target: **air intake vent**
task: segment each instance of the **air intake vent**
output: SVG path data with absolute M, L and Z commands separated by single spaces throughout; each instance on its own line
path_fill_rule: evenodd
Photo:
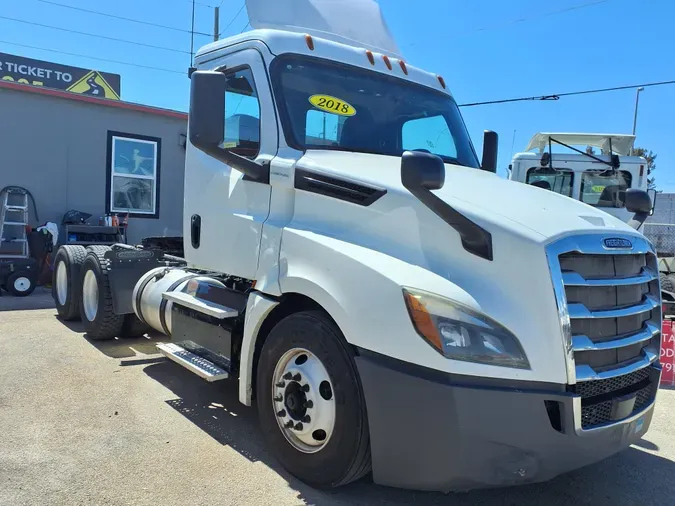
M 379 188 L 337 178 L 297 168 L 295 178 L 295 188 L 360 205 L 367 207 L 386 194 L 386 190 Z

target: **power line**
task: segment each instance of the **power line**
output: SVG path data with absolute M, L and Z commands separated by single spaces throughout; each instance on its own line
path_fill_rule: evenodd
M 242 30 L 238 33 L 240 34 L 244 32 L 247 28 L 251 27 L 250 22 L 247 22 L 247 23 Z
M 157 49 L 186 54 L 191 54 L 187 51 L 176 49 L 139 42 L 96 34 L 88 32 L 79 31 L 56 26 L 44 24 L 0 15 L 0 19 L 3 19 L 20 23 L 67 32 L 82 35 L 131 44 Z
M 212 5 L 201 2 L 195 0 L 194 4 L 200 5 L 206 7 L 212 8 L 213 10 L 214 6 Z M 192 0 L 184 0 L 187 2 L 192 3 Z
M 485 27 L 475 29 L 474 32 L 483 31 L 487 30 L 524 22 L 536 19 L 550 16 L 594 6 L 595 6 L 612 0 L 593 0 L 591 1 L 576 5 L 551 11 L 508 21 Z
M 0 40 L 0 44 L 6 44 L 21 47 L 45 51 L 72 56 L 80 57 L 95 60 L 119 64 L 153 70 L 185 75 L 186 75 L 186 72 L 138 64 L 116 60 L 102 58 L 57 50 L 12 42 Z
M 187 33 L 193 33 L 189 30 L 140 20 L 106 13 L 59 3 L 51 0 L 36 0 L 36 1 L 47 4 L 79 11 L 102 16 L 121 20 L 166 29 Z M 193 32 L 196 34 L 211 37 L 212 34 L 201 32 Z
M 483 105 L 489 105 L 516 102 L 527 101 L 559 100 L 561 97 L 581 95 L 614 91 L 629 89 L 635 89 L 641 87 L 649 87 L 675 84 L 675 80 L 671 80 L 669 81 L 664 81 L 642 84 L 621 86 L 608 88 L 584 90 L 580 91 L 546 95 L 505 99 L 471 103 L 462 104 L 458 107 L 467 107 Z
M 592 0 L 587 2 L 547 12 L 535 14 L 490 25 L 464 31 L 459 31 L 453 32 L 453 38 L 479 32 L 487 31 L 525 22 L 537 19 L 551 16 L 575 10 L 583 9 L 611 1 L 612 0 Z M 410 43 L 407 47 L 414 46 L 419 43 Z
M 245 2 L 244 4 L 242 4 L 240 8 L 224 29 L 219 33 L 219 37 L 229 28 L 239 15 L 241 13 L 245 6 Z

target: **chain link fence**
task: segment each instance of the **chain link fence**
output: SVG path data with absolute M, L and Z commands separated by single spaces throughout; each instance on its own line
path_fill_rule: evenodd
M 675 193 L 659 193 L 656 197 L 656 203 L 653 216 L 649 217 L 643 226 L 640 231 L 653 243 L 659 256 L 675 256 Z

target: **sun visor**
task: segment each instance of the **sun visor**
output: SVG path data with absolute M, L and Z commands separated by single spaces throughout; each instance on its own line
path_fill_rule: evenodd
M 246 0 L 249 21 L 253 29 L 272 29 L 303 33 L 353 46 L 362 47 L 401 59 L 401 53 L 383 17 L 379 4 L 374 0 Z

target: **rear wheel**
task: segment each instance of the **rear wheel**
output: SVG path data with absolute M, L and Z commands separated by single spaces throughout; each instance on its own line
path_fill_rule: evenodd
M 95 340 L 102 340 L 111 339 L 120 335 L 124 321 L 124 315 L 116 314 L 113 309 L 112 297 L 108 277 L 108 261 L 104 256 L 106 249 L 100 246 L 89 250 L 81 268 L 80 279 L 81 286 L 80 309 L 81 318 L 88 338 Z
M 369 433 L 364 399 L 351 350 L 337 326 L 321 311 L 305 311 L 285 317 L 272 329 L 262 348 L 257 370 L 257 401 L 262 431 L 267 443 L 285 468 L 304 482 L 317 486 L 335 487 L 358 479 L 370 471 Z
M 55 257 L 54 264 L 54 270 L 52 282 L 52 295 L 54 299 L 58 315 L 62 319 L 67 321 L 79 319 L 80 315 L 79 305 L 80 295 L 80 268 L 86 256 L 86 251 L 83 246 L 75 245 L 67 245 L 59 248 Z
M 13 295 L 19 297 L 29 296 L 34 290 L 36 286 L 34 274 L 24 271 L 18 271 L 13 273 L 7 278 L 6 287 L 7 291 Z

